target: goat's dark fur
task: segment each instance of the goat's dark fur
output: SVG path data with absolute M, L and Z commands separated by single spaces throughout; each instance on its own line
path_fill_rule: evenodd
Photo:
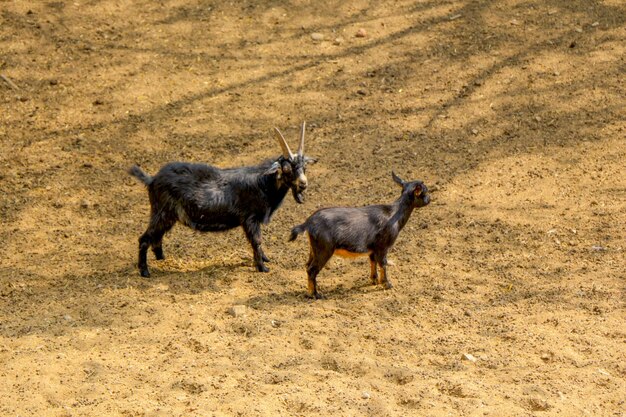
M 310 216 L 304 223 L 293 228 L 288 241 L 294 241 L 304 230 L 308 232 L 310 244 L 310 255 L 307 264 L 308 292 L 311 297 L 322 298 L 317 289 L 316 276 L 334 254 L 347 257 L 370 255 L 370 279 L 372 284 L 381 283 L 388 289 L 392 287 L 387 275 L 387 254 L 393 245 L 399 233 L 408 220 L 414 208 L 418 208 L 429 204 L 430 200 L 427 187 L 420 181 L 404 182 L 392 172 L 393 180 L 402 187 L 402 194 L 394 203 L 387 205 L 373 205 L 356 208 L 344 207 L 335 207 L 320 209 Z M 379 277 L 377 270 L 377 264 L 381 272 Z
M 139 240 L 139 252 L 138 267 L 141 275 L 146 277 L 150 276 L 147 263 L 147 249 L 151 247 L 157 259 L 163 259 L 162 238 L 178 221 L 193 229 L 203 232 L 225 231 L 241 225 L 248 240 L 252 246 L 255 264 L 258 271 L 266 272 L 270 270 L 263 263 L 269 261 L 261 247 L 261 224 L 267 224 L 275 211 L 281 204 L 290 188 L 297 203 L 303 203 L 302 194 L 307 186 L 305 171 L 306 162 L 313 161 L 300 153 L 295 155 L 288 152 L 289 157 L 281 156 L 273 160 L 269 160 L 255 166 L 225 169 L 220 169 L 209 165 L 178 162 L 166 164 L 153 178 L 136 166 L 131 167 L 128 172 L 147 185 L 151 209 L 151 214 L 148 228 Z

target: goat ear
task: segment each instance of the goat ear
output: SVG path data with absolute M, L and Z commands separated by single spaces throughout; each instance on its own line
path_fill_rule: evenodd
M 281 166 L 278 162 L 274 162 L 264 173 L 264 175 L 270 175 L 278 172 L 279 179 L 282 173 Z
M 314 164 L 318 162 L 318 160 L 314 158 L 306 156 L 304 158 L 305 163 L 308 164 Z
M 394 181 L 395 182 L 401 186 L 404 186 L 404 181 L 399 177 L 392 171 L 392 177 Z

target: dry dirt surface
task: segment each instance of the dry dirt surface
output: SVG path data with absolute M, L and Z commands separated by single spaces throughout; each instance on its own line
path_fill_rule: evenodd
M 0 1 L 0 394 L 0 416 L 621 416 L 626 411 L 626 162 L 626 6 L 622 0 L 478 1 L 467 0 L 291 1 L 142 0 Z M 221 167 L 251 165 L 281 153 L 270 130 L 277 125 L 294 144 L 301 120 L 309 122 L 307 153 L 320 161 L 307 170 L 310 184 L 304 205 L 296 204 L 290 194 L 263 233 L 265 250 L 272 260 L 269 274 L 255 273 L 249 246 L 241 230 L 204 235 L 178 225 L 164 239 L 165 261 L 156 261 L 149 252 L 152 279 L 141 278 L 136 268 L 137 240 L 147 225 L 149 207 L 146 189 L 125 172 L 135 162 L 153 175 L 166 162 L 179 160 L 211 163 Z M 306 299 L 307 238 L 288 243 L 289 230 L 319 207 L 391 202 L 400 194 L 390 175 L 392 169 L 406 179 L 422 179 L 432 190 L 433 203 L 415 212 L 389 255 L 392 291 L 368 285 L 369 261 L 333 258 L 318 280 L 326 300 Z

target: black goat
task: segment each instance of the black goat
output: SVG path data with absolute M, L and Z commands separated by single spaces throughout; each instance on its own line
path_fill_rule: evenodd
M 373 205 L 356 208 L 344 207 L 335 207 L 320 209 L 310 216 L 304 223 L 293 228 L 288 241 L 292 241 L 305 231 L 309 233 L 310 255 L 307 263 L 308 285 L 308 295 L 317 299 L 322 298 L 317 289 L 316 276 L 334 254 L 344 257 L 352 257 L 369 255 L 370 263 L 370 279 L 373 284 L 383 284 L 388 289 L 392 287 L 386 272 L 387 259 L 386 255 L 394 243 L 399 233 L 408 220 L 414 208 L 426 206 L 430 201 L 427 187 L 420 181 L 405 182 L 392 172 L 393 180 L 402 187 L 402 195 L 391 205 Z M 380 267 L 382 275 L 378 276 L 376 265 Z
M 315 161 L 304 155 L 305 122 L 301 126 L 300 143 L 297 153 L 293 154 L 280 131 L 275 127 L 275 133 L 282 150 L 282 156 L 255 166 L 225 169 L 221 169 L 208 165 L 177 162 L 167 164 L 153 177 L 146 174 L 137 166 L 130 167 L 129 173 L 147 185 L 151 209 L 151 216 L 147 230 L 139 239 L 138 266 L 141 276 L 150 277 L 147 262 L 147 251 L 150 245 L 157 259 L 163 259 L 162 238 L 178 221 L 193 229 L 203 232 L 212 231 L 222 231 L 241 226 L 252 247 L 257 270 L 263 272 L 270 271 L 263 263 L 269 261 L 261 247 L 261 224 L 268 224 L 272 215 L 279 206 L 290 188 L 296 203 L 303 203 L 303 195 L 308 183 L 305 174 L 306 163 Z

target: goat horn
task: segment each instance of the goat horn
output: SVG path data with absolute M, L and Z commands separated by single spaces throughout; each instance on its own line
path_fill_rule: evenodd
M 394 171 L 392 171 L 392 177 L 394 181 L 395 182 L 400 185 L 402 186 L 404 185 L 404 181 L 399 177 L 396 175 Z
M 300 144 L 297 152 L 298 156 L 303 156 L 304 154 L 304 149 L 305 131 L 306 123 L 304 120 L 301 127 L 300 142 Z
M 293 154 L 290 149 L 284 137 L 278 128 L 275 127 L 275 133 L 282 150 L 284 158 L 293 159 Z

